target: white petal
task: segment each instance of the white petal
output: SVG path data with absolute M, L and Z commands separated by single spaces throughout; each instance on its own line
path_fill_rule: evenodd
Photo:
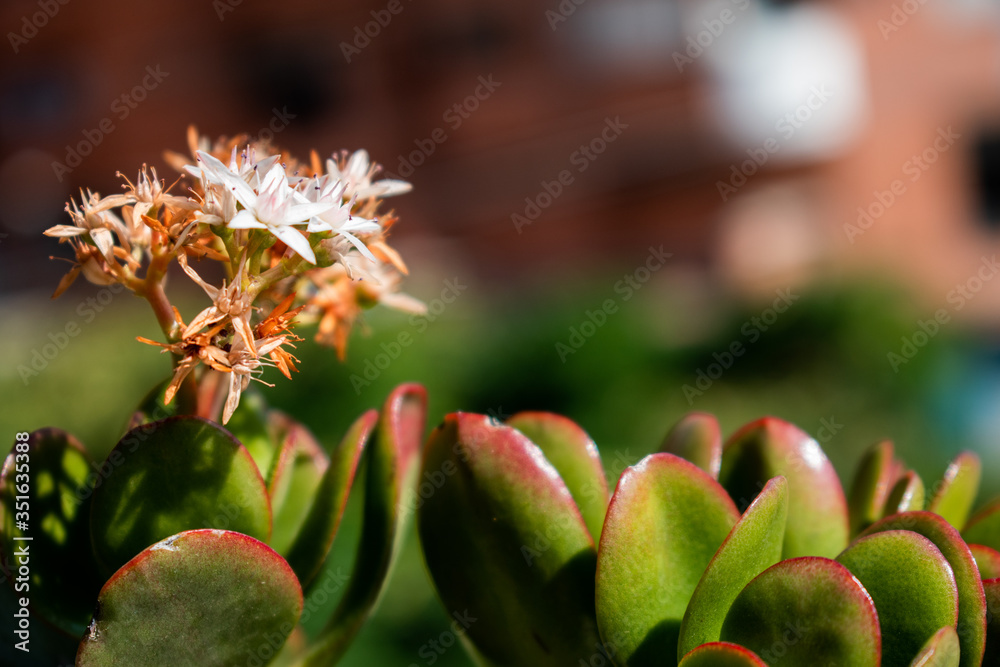
M 245 209 L 238 212 L 234 218 L 229 222 L 227 226 L 232 229 L 263 229 L 268 227 L 259 221 L 251 211 Z
M 89 230 L 80 227 L 65 225 L 57 225 L 50 228 L 44 232 L 44 235 L 52 237 L 74 237 L 85 233 Z
M 342 229 L 337 232 L 346 238 L 366 257 L 372 261 L 377 263 L 377 260 L 371 252 L 359 239 L 349 232 L 345 231 Z
M 293 227 L 273 226 L 269 228 L 273 234 L 295 252 L 312 264 L 316 264 L 316 259 L 307 239 L 298 230 Z
M 349 159 L 345 169 L 346 174 L 356 178 L 361 179 L 367 176 L 370 161 L 368 153 L 365 149 L 359 149 L 353 153 Z

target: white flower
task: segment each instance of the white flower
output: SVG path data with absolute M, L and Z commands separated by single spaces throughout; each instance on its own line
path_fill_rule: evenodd
M 382 231 L 378 220 L 364 218 L 351 213 L 356 199 L 344 200 L 345 183 L 326 175 L 317 179 L 312 179 L 304 182 L 304 199 L 309 202 L 328 203 L 333 207 L 318 215 L 310 221 L 307 232 L 332 232 L 343 236 L 366 257 L 374 263 L 378 260 L 355 234 L 373 234 Z
M 373 183 L 372 178 L 376 170 L 375 166 L 370 164 L 368 152 L 362 149 L 352 154 L 342 169 L 336 160 L 328 159 L 326 164 L 328 173 L 333 179 L 343 181 L 345 185 L 344 197 L 348 199 L 366 199 L 372 197 L 388 197 L 408 193 L 412 188 L 411 184 L 401 180 L 389 179 L 380 180 Z

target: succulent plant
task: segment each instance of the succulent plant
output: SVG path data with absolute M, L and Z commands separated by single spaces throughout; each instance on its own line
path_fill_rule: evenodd
M 27 619 L 31 652 L 9 654 L 3 664 L 66 664 L 74 658 L 80 667 L 123 665 L 259 666 L 269 664 L 313 666 L 334 664 L 375 608 L 407 521 L 402 490 L 414 482 L 425 421 L 426 395 L 419 385 L 402 385 L 392 392 L 381 411 L 371 410 L 359 416 L 338 445 L 325 451 L 302 424 L 253 400 L 244 400 L 226 429 L 209 419 L 177 413 L 153 421 L 151 408 L 162 412 L 162 385 L 135 415 L 130 428 L 99 466 L 72 435 L 53 428 L 20 435 L 0 474 L 0 552 L 11 586 L 4 585 L 5 608 Z M 364 473 L 363 524 L 355 570 L 349 575 L 322 570 L 359 469 Z M 309 645 L 297 624 L 313 611 L 303 607 L 304 593 L 322 588 L 329 594 L 342 592 L 342 599 L 319 636 Z M 17 587 L 21 565 L 27 587 Z
M 847 495 L 819 443 L 792 424 L 770 417 L 745 425 L 724 442 L 716 418 L 702 413 L 688 415 L 669 433 L 660 449 L 624 471 L 610 495 L 597 448 L 583 429 L 564 417 L 546 413 L 519 413 L 503 424 L 483 415 L 454 413 L 430 434 L 414 501 L 427 566 L 445 608 L 476 619 L 464 633 L 464 643 L 478 664 L 492 666 L 646 666 L 973 667 L 1000 663 L 1000 499 L 969 518 L 981 476 L 979 458 L 967 452 L 956 458 L 939 483 L 926 492 L 920 478 L 896 459 L 891 442 L 876 443 L 862 460 Z

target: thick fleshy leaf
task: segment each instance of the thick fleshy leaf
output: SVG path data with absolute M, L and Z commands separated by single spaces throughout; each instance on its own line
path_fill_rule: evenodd
M 69 634 L 80 636 L 88 624 L 96 596 L 103 582 L 89 547 L 89 512 L 94 481 L 97 476 L 91 469 L 92 461 L 80 443 L 68 433 L 55 429 L 42 429 L 29 434 L 26 441 L 17 443 L 5 460 L 0 478 L 0 569 L 15 572 L 23 565 L 30 576 L 19 584 L 31 586 L 29 598 L 32 611 Z M 3 585 L 14 586 L 13 578 Z
M 895 474 L 899 471 L 894 458 L 894 447 L 891 441 L 886 440 L 878 443 L 869 449 L 859 464 L 850 488 L 849 506 L 851 533 L 856 534 L 881 518 L 889 495 L 896 481 Z
M 1000 577 L 1000 553 L 993 549 L 982 545 L 974 544 L 968 544 L 970 549 L 976 562 L 981 578 L 984 580 L 992 579 Z
M 264 664 L 278 651 L 295 626 L 302 611 L 303 601 L 300 585 L 288 564 L 265 544 L 243 534 L 219 530 L 193 530 L 169 538 L 143 551 L 118 571 L 101 589 L 93 622 L 79 649 L 76 667 L 105 667 L 131 665 L 161 665 L 201 667 Z
M 298 422 L 280 413 L 271 413 L 271 432 L 278 438 L 281 445 L 273 460 L 268 485 L 274 519 L 274 527 L 269 545 L 286 557 L 294 541 L 301 531 L 315 496 L 330 465 L 330 459 L 308 429 Z
M 316 491 L 312 505 L 302 527 L 288 551 L 287 559 L 305 589 L 320 571 L 332 544 L 339 526 L 363 451 L 378 418 L 378 411 L 370 410 L 361 416 L 350 428 L 341 442 L 332 453 L 330 463 Z
M 960 531 L 965 525 L 978 493 L 981 476 L 981 463 L 979 457 L 971 452 L 962 452 L 948 467 L 942 481 L 938 484 L 936 492 L 928 503 L 927 509 L 943 517 Z
M 785 476 L 789 486 L 789 511 L 782 558 L 809 556 L 836 557 L 848 544 L 849 522 L 846 498 L 836 472 L 817 442 L 795 426 L 773 417 L 767 417 L 744 426 L 726 441 L 719 480 L 741 510 L 745 509 L 770 478 Z
M 247 450 L 255 462 L 262 477 L 267 479 L 278 450 L 278 443 L 273 439 L 269 424 L 266 403 L 258 391 L 243 392 L 239 405 L 233 413 L 225 427 Z
M 955 627 L 945 626 L 938 630 L 927 642 L 914 660 L 910 663 L 910 667 L 960 667 L 960 643 Z
M 603 466 L 595 443 L 581 427 L 568 418 L 546 412 L 521 412 L 508 419 L 506 424 L 520 431 L 539 447 L 562 478 L 578 506 L 585 522 L 595 542 L 599 541 L 610 496 Z
M 722 458 L 722 436 L 718 421 L 714 415 L 708 413 L 694 412 L 686 415 L 670 430 L 661 446 L 659 451 L 673 454 L 692 462 L 714 478 L 718 479 Z
M 969 548 L 955 529 L 943 517 L 930 512 L 922 511 L 898 514 L 881 520 L 862 533 L 861 537 L 887 531 L 906 530 L 918 533 L 929 539 L 940 551 L 950 564 L 955 578 L 959 599 L 958 633 L 961 643 L 961 667 L 979 667 L 985 644 L 985 625 L 986 611 L 983 587 L 975 561 Z
M 897 480 L 888 497 L 883 512 L 883 518 L 899 513 L 924 510 L 925 490 L 923 482 L 917 473 L 913 471 L 909 471 Z
M 985 596 L 988 607 L 986 645 L 982 666 L 1000 665 L 1000 578 L 984 581 Z
M 616 661 L 621 665 L 640 667 L 676 660 L 681 622 L 691 597 L 711 560 L 740 517 L 735 505 L 719 484 L 707 473 L 692 463 L 668 453 L 657 453 L 649 456 L 622 473 L 609 508 L 599 549 L 596 590 L 597 616 L 602 638 L 617 648 Z
M 683 657 L 678 667 L 768 667 L 758 656 L 748 649 L 735 644 L 724 642 L 714 642 L 705 644 L 696 648 Z
M 732 603 L 743 588 L 754 578 L 780 560 L 788 508 L 787 481 L 780 477 L 770 481 L 732 530 L 715 555 L 702 576 L 685 612 L 680 630 L 679 657 L 702 644 L 718 641 L 723 623 Z
M 1000 552 L 1000 498 L 997 498 L 977 512 L 968 522 L 962 531 L 962 536 L 966 542 L 984 545 Z
M 374 610 L 380 598 L 403 537 L 409 515 L 405 504 L 413 495 L 413 489 L 419 469 L 419 453 L 426 421 L 426 390 L 418 384 L 404 384 L 395 388 L 388 398 L 380 414 L 376 432 L 365 454 L 367 465 L 364 494 L 363 525 L 354 570 L 342 599 L 303 664 L 313 667 L 324 667 L 336 663 Z
M 881 651 L 878 616 L 868 593 L 846 568 L 835 561 L 823 558 L 807 557 L 783 561 L 765 571 L 744 588 L 731 607 L 722 629 L 722 639 L 749 648 L 769 665 L 787 665 L 791 667 L 811 667 L 817 665 L 832 665 L 856 667 L 879 667 Z
M 958 619 L 958 591 L 950 565 L 940 551 L 929 539 L 915 532 L 896 530 L 872 534 L 853 543 L 837 559 L 857 578 L 869 593 L 877 610 L 882 636 L 882 667 L 907 667 L 924 645 L 942 626 L 955 626 Z
M 148 546 L 177 533 L 200 528 L 226 528 L 266 541 L 270 534 L 271 512 L 264 482 L 253 460 L 243 446 L 218 425 L 198 417 L 174 417 L 138 427 L 127 433 L 111 452 L 101 469 L 103 481 L 93 494 L 90 530 L 94 549 L 100 564 L 109 572 L 115 571 Z
M 141 425 L 184 414 L 195 414 L 197 409 L 197 396 L 198 388 L 193 375 L 189 375 L 181 384 L 169 404 L 165 400 L 165 393 L 170 383 L 170 379 L 162 381 L 147 394 L 136 408 L 130 418 L 126 431 L 131 430 Z
M 446 609 L 466 612 L 476 620 L 465 632 L 489 666 L 528 665 L 558 667 L 589 659 L 599 641 L 594 616 L 594 577 L 597 551 L 571 493 L 540 449 L 520 431 L 494 423 L 487 416 L 459 413 L 450 415 L 429 437 L 423 467 L 424 473 L 438 471 L 444 476 L 439 488 L 424 500 L 418 511 L 418 528 L 427 566 Z

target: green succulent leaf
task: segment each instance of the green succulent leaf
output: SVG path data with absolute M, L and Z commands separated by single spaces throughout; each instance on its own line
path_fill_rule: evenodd
M 699 645 L 718 641 L 723 623 L 732 603 L 743 588 L 755 577 L 780 560 L 788 508 L 788 484 L 783 477 L 772 479 L 747 510 L 719 548 L 701 578 L 686 609 L 681 626 L 679 642 L 679 658 Z
M 910 663 L 910 667 L 960 667 L 960 644 L 958 635 L 954 627 L 946 626 L 939 629 L 926 643 L 914 660 Z
M 908 471 L 896 481 L 887 499 L 883 513 L 883 518 L 899 513 L 924 510 L 925 490 L 923 482 L 917 473 L 913 471 Z
M 604 470 L 597 447 L 587 433 L 573 421 L 558 415 L 542 412 L 521 412 L 508 419 L 506 424 L 520 431 L 537 445 L 562 478 L 577 505 L 595 543 L 599 540 L 610 496 Z
M 657 453 L 647 457 L 622 473 L 609 508 L 599 549 L 596 588 L 597 618 L 603 640 L 616 647 L 618 664 L 634 667 L 662 664 L 676 660 L 681 623 L 691 597 L 710 562 L 741 516 L 724 490 L 710 475 L 692 463 L 668 453 Z
M 226 425 L 226 429 L 243 445 L 254 460 L 262 476 L 267 479 L 277 453 L 278 448 L 269 427 L 268 410 L 263 398 L 258 391 L 249 391 L 243 393 L 239 404 Z
M 832 560 L 814 556 L 783 561 L 771 567 L 748 584 L 734 602 L 723 625 L 722 639 L 751 649 L 769 665 L 786 665 L 790 667 L 813 667 L 817 665 L 840 665 L 854 667 L 878 667 L 880 663 L 880 644 L 879 623 L 875 608 L 867 592 L 845 567 Z
M 962 536 L 966 542 L 984 545 L 1000 552 L 1000 498 L 997 498 L 977 512 L 968 522 L 962 531 Z
M 89 546 L 89 512 L 95 474 L 91 470 L 92 461 L 81 444 L 71 435 L 58 429 L 41 429 L 30 434 L 26 442 L 16 444 L 4 463 L 0 478 L 0 568 L 15 573 L 23 564 L 30 573 L 29 579 L 20 583 L 29 585 L 31 610 L 65 632 L 79 637 L 87 626 L 97 594 L 103 582 Z M 2 585 L 15 585 L 13 576 Z
M 985 644 L 986 606 L 982 582 L 972 553 L 957 531 L 942 517 L 930 511 L 900 513 L 881 520 L 861 534 L 861 538 L 887 531 L 908 530 L 924 536 L 936 546 L 951 566 L 959 597 L 958 633 L 961 643 L 961 667 L 979 667 Z
M 988 611 L 987 620 L 988 620 L 985 651 L 982 663 L 984 667 L 992 665 L 1000 665 L 1000 579 L 992 579 L 984 582 L 985 595 Z
M 968 544 L 970 549 L 976 562 L 981 577 L 984 581 L 1000 577 L 1000 552 L 985 546 L 976 544 Z
M 306 589 L 320 571 L 332 545 L 344 511 L 365 446 L 378 418 L 378 411 L 370 410 L 361 416 L 350 428 L 339 445 L 332 453 L 331 461 L 320 483 L 307 516 L 286 557 L 302 584 Z
M 286 557 L 293 543 L 301 532 L 314 498 L 330 465 L 329 457 L 308 429 L 296 421 L 280 413 L 271 413 L 271 429 L 281 444 L 274 458 L 268 481 L 268 491 L 274 517 L 270 546 Z
M 171 381 L 169 378 L 159 383 L 147 394 L 136 408 L 129 421 L 126 431 L 131 430 L 139 426 L 183 414 L 195 414 L 197 409 L 197 397 L 198 389 L 193 375 L 189 375 L 181 384 L 172 400 L 168 405 L 165 401 L 165 392 Z
M 873 534 L 857 540 L 836 559 L 858 579 L 871 596 L 877 610 L 882 636 L 882 667 L 907 667 L 925 644 L 943 626 L 955 626 L 958 620 L 958 593 L 951 567 L 938 548 L 927 538 L 917 533 L 904 530 L 894 530 Z
M 718 479 L 722 458 L 722 437 L 718 421 L 715 416 L 707 413 L 694 412 L 686 415 L 670 430 L 660 448 L 661 452 L 671 453 L 695 464 L 714 478 Z
M 589 660 L 599 643 L 594 614 L 595 545 L 570 491 L 539 447 L 518 430 L 497 424 L 481 414 L 453 413 L 429 437 L 423 467 L 425 480 L 441 472 L 442 483 L 432 494 L 421 494 L 423 502 L 418 511 L 418 528 L 427 566 L 446 609 L 476 619 L 465 632 L 486 664 L 498 666 L 563 666 Z
M 899 469 L 894 457 L 894 447 L 892 442 L 887 440 L 878 443 L 869 449 L 859 464 L 850 488 L 849 507 L 851 533 L 856 534 L 881 518 L 890 493 L 893 489 Z
M 768 667 L 758 656 L 748 649 L 735 644 L 723 642 L 713 642 L 701 645 L 690 652 L 680 661 L 679 667 Z
M 132 665 L 168 665 L 180 667 L 228 667 L 239 664 L 264 664 L 278 651 L 298 621 L 303 605 L 302 591 L 292 569 L 275 551 L 249 536 L 229 531 L 203 529 L 184 532 L 157 543 L 139 554 L 118 571 L 101 589 L 94 619 L 78 650 L 77 667 L 106 667 Z
M 928 503 L 927 509 L 941 516 L 959 530 L 964 527 L 968 518 L 978 492 L 981 475 L 981 463 L 979 457 L 971 452 L 963 452 L 949 465 L 943 479 L 937 487 L 937 491 Z
M 363 525 L 354 570 L 348 583 L 344 596 L 302 664 L 312 667 L 325 667 L 335 663 L 341 657 L 376 607 L 400 547 L 410 513 L 406 503 L 411 499 L 419 465 L 419 453 L 426 422 L 426 391 L 421 385 L 404 383 L 393 390 L 380 413 L 376 432 L 365 454 L 367 467 L 364 492 Z
M 266 541 L 271 529 L 271 509 L 262 477 L 247 450 L 226 431 L 214 423 L 195 417 L 174 417 L 138 427 L 127 433 L 111 452 L 101 469 L 102 481 L 93 494 L 90 522 L 92 542 L 99 563 L 109 572 L 115 571 L 148 546 L 177 533 L 200 528 L 229 529 Z
M 833 558 L 848 545 L 849 522 L 846 498 L 836 472 L 817 442 L 793 425 L 771 416 L 746 425 L 729 438 L 724 449 L 720 481 L 741 510 L 745 509 L 768 480 L 781 475 L 787 479 L 789 490 L 789 512 L 782 557 L 787 559 L 804 556 L 819 556 Z

